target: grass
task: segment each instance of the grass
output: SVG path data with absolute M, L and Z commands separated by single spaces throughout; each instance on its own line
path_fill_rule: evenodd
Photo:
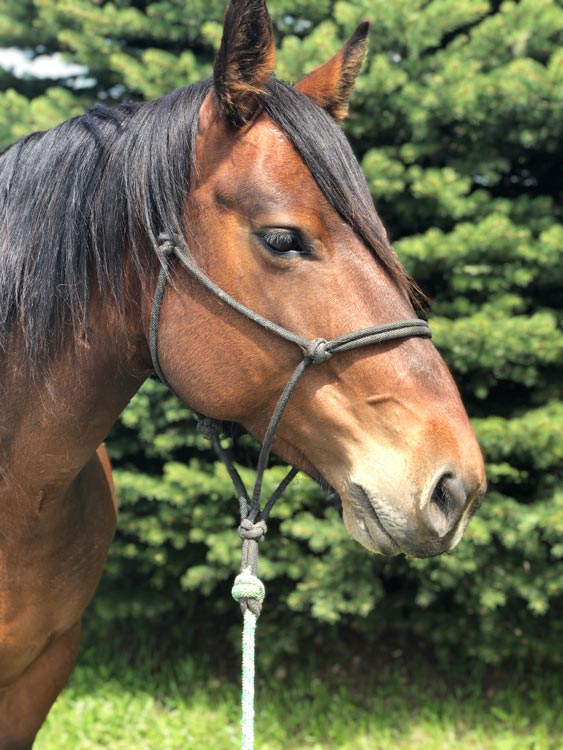
M 444 674 L 436 670 L 427 658 L 406 658 L 397 653 L 395 658 L 362 654 L 347 662 L 325 663 L 305 653 L 306 664 L 276 669 L 270 674 L 262 674 L 257 691 L 257 750 L 491 750 L 560 750 L 563 746 L 563 676 L 557 673 L 484 675 L 478 679 L 462 672 Z M 239 689 L 232 672 L 232 666 L 193 657 L 161 660 L 147 643 L 133 654 L 126 649 L 111 656 L 109 647 L 97 646 L 83 654 L 70 682 L 53 709 L 36 742 L 37 750 L 233 750 L 239 747 Z

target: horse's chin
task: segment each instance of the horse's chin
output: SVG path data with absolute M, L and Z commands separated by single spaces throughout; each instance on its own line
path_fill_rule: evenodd
M 294 452 L 292 463 L 305 473 L 324 489 L 341 500 L 343 511 L 343 521 L 346 529 L 352 538 L 371 552 L 387 556 L 392 556 L 400 554 L 402 550 L 382 524 L 376 510 L 370 502 L 367 495 L 362 491 L 347 491 L 342 501 L 343 495 L 338 494 L 318 469 L 307 461 L 303 455 Z
M 366 494 L 362 492 L 348 492 L 343 501 L 343 521 L 349 535 L 369 551 L 387 556 L 392 556 L 400 554 L 402 550 L 381 522 L 376 510 L 370 502 Z
M 342 504 L 344 525 L 351 537 L 365 548 L 371 552 L 389 556 L 400 555 L 401 550 L 384 527 L 379 518 L 375 509 L 364 492 L 353 492 L 348 489 L 344 495 L 337 492 L 314 465 L 307 460 L 303 454 L 287 443 L 278 440 L 275 452 L 289 464 L 295 466 L 327 491 L 340 498 Z

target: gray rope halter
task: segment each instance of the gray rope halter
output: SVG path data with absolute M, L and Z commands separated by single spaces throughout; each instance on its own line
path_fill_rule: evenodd
M 298 472 L 295 467 L 290 470 L 261 510 L 261 499 L 263 479 L 275 435 L 286 406 L 302 375 L 310 365 L 324 363 L 337 353 L 394 340 L 410 337 L 432 337 L 430 327 L 425 321 L 418 319 L 409 319 L 361 329 L 327 340 L 320 338 L 309 340 L 261 316 L 232 297 L 205 275 L 193 261 L 182 238 L 175 241 L 169 235 L 163 234 L 158 238 L 161 242 L 159 253 L 164 260 L 176 256 L 182 264 L 200 283 L 220 300 L 249 320 L 275 335 L 295 344 L 301 348 L 304 356 L 293 372 L 279 398 L 269 422 L 258 458 L 254 488 L 250 496 L 228 452 L 220 445 L 221 422 L 200 416 L 198 430 L 210 440 L 218 457 L 225 465 L 235 488 L 240 503 L 241 517 L 239 533 L 243 541 L 243 570 L 249 570 L 253 576 L 257 576 L 258 558 L 258 544 L 266 532 L 266 522 L 273 506 Z M 168 261 L 164 262 L 159 274 L 150 321 L 149 342 L 153 367 L 160 380 L 173 391 L 160 366 L 158 355 L 158 330 L 161 307 L 168 278 Z M 249 595 L 239 597 L 243 613 L 249 607 L 257 616 L 260 612 L 262 595 L 258 591 L 255 596 Z

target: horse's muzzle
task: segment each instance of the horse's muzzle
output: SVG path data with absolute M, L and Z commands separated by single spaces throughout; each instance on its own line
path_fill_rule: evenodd
M 460 540 L 467 525 L 479 506 L 485 493 L 486 486 L 470 487 L 451 473 L 446 471 L 434 484 L 425 495 L 413 500 L 412 507 L 406 509 L 403 501 L 398 508 L 390 499 L 376 496 L 358 484 L 351 484 L 343 500 L 344 522 L 350 534 L 360 543 L 372 551 L 387 555 L 405 554 L 421 558 L 438 555 L 452 549 Z

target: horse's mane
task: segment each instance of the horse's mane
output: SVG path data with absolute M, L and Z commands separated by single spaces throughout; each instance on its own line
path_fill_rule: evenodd
M 182 216 L 193 169 L 199 109 L 212 84 L 206 81 L 178 90 L 155 101 L 142 104 L 124 104 L 111 108 L 98 105 L 82 116 L 75 117 L 46 132 L 32 134 L 13 145 L 0 159 L 0 351 L 6 350 L 15 331 L 22 331 L 30 360 L 39 366 L 63 345 L 69 321 L 76 327 L 84 326 L 94 283 L 121 309 L 123 305 L 123 271 L 125 254 L 142 280 L 144 252 L 157 246 L 159 232 L 181 233 Z M 410 294 L 412 286 L 383 234 L 363 174 L 342 131 L 326 113 L 293 88 L 273 79 L 261 102 L 266 113 L 290 138 L 330 203 L 381 260 L 395 282 Z

